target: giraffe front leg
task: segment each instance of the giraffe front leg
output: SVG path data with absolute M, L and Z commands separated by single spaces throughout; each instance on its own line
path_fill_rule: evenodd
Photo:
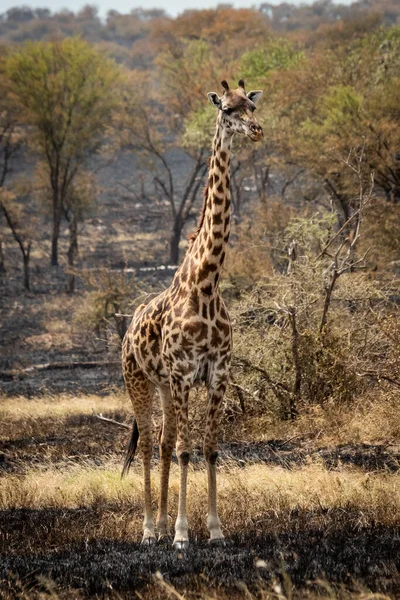
M 188 405 L 189 391 L 183 391 L 178 389 L 173 391 L 173 395 L 176 414 L 177 428 L 177 444 L 176 449 L 180 472 L 180 482 L 178 508 L 178 513 L 175 525 L 175 535 L 173 543 L 174 548 L 178 550 L 183 550 L 187 548 L 189 544 L 187 513 L 187 478 L 191 449 L 189 437 L 188 412 Z
M 172 402 L 170 390 L 161 389 L 159 390 L 163 414 L 163 418 L 162 433 L 160 443 L 160 460 L 161 464 L 160 485 L 159 510 L 157 520 L 157 527 L 160 543 L 168 539 L 168 496 L 169 476 L 172 454 L 176 441 L 176 420 L 175 409 Z
M 209 543 L 216 544 L 223 543 L 224 537 L 221 530 L 217 507 L 216 463 L 218 456 L 218 431 L 219 423 L 222 407 L 222 401 L 225 390 L 225 384 L 216 390 L 209 390 L 208 399 L 208 406 L 205 437 L 204 442 L 204 454 L 207 466 L 208 484 L 208 510 L 207 525 L 210 535 Z

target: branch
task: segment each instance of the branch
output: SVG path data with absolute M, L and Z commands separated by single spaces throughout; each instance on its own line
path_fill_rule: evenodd
M 17 369 L 6 371 L 0 371 L 0 380 L 7 381 L 13 380 L 28 376 L 32 373 L 36 371 L 61 370 L 69 370 L 81 368 L 82 369 L 90 369 L 115 366 L 120 366 L 120 361 L 100 361 L 82 362 L 78 361 L 76 362 L 61 362 L 38 364 L 22 369 Z
M 185 224 L 187 220 L 194 205 L 200 185 L 201 185 L 203 178 L 207 170 L 207 166 L 205 163 L 200 170 L 200 174 L 192 189 L 191 197 L 189 203 L 186 207 L 186 209 L 183 213 L 182 218 L 182 222 Z
M 247 394 L 250 392 L 238 384 L 236 382 L 234 378 L 233 374 L 232 372 L 230 376 L 231 384 L 234 388 L 237 394 L 239 401 L 242 413 L 244 414 L 246 413 L 245 400 L 245 394 Z
M 296 315 L 296 308 L 293 306 L 289 308 L 289 315 L 292 328 L 292 351 L 295 370 L 295 381 L 293 390 L 293 394 L 290 400 L 290 415 L 293 420 L 298 413 L 296 406 L 301 397 L 302 372 L 298 344 L 298 333 Z
M 337 232 L 327 243 L 323 249 L 317 257 L 317 260 L 323 257 L 327 250 L 332 244 L 340 235 L 347 226 L 360 214 L 363 209 L 368 203 L 371 200 L 372 194 L 368 194 L 367 199 L 363 203 L 353 214 L 340 228 Z
M 339 256 L 342 249 L 347 242 L 347 237 L 339 247 L 335 254 L 333 262 L 330 267 L 332 270 L 331 279 L 328 286 L 326 288 L 326 292 L 323 310 L 320 324 L 319 333 L 321 335 L 326 325 L 327 321 L 327 316 L 331 301 L 333 291 L 337 280 L 343 271 L 340 271 L 338 265 Z
M 384 380 L 396 386 L 400 387 L 400 381 L 385 375 L 383 375 L 375 371 L 369 370 L 370 371 L 364 371 L 357 374 L 361 377 L 371 377 L 380 380 Z
M 281 193 L 281 197 L 284 199 L 287 188 L 294 183 L 297 178 L 306 170 L 302 168 L 290 179 L 286 181 L 282 188 Z
M 283 384 L 274 382 L 266 370 L 253 364 L 248 360 L 243 357 L 234 356 L 232 361 L 236 361 L 239 364 L 247 367 L 261 374 L 265 379 L 278 400 L 284 404 L 286 404 L 286 398 L 281 392 L 278 388 L 281 388 L 285 393 L 290 393 L 288 389 Z
M 30 249 L 32 242 L 29 240 L 24 240 L 24 237 L 18 231 L 18 223 L 14 222 L 12 215 L 4 203 L 0 201 L 0 206 L 6 219 L 7 223 L 11 230 L 13 236 L 15 240 L 19 246 L 23 256 L 25 257 L 29 255 Z
M 131 426 L 125 423 L 120 422 L 113 419 L 107 418 L 102 415 L 102 413 L 96 413 L 94 409 L 92 409 L 92 413 L 94 417 L 103 422 L 104 422 L 129 430 L 131 430 Z
M 202 149 L 197 157 L 197 159 L 183 194 L 182 199 L 180 206 L 178 210 L 178 214 L 181 219 L 183 215 L 186 203 L 190 195 L 190 194 L 194 185 L 197 192 L 200 183 L 195 187 L 197 175 L 203 169 L 204 165 L 203 161 L 204 149 Z M 190 204 L 192 205 L 195 198 L 192 194 Z

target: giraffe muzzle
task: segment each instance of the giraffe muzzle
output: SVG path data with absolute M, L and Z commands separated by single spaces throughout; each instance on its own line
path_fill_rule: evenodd
M 257 123 L 252 123 L 250 126 L 251 135 L 250 136 L 253 141 L 258 141 L 262 139 L 263 137 L 263 131 L 261 126 Z

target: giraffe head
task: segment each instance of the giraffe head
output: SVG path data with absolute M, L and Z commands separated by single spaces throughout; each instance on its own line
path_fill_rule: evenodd
M 258 141 L 262 139 L 263 135 L 263 131 L 254 116 L 254 112 L 256 108 L 256 104 L 263 93 L 259 90 L 247 92 L 246 94 L 244 81 L 241 78 L 238 83 L 238 88 L 234 90 L 230 89 L 228 83 L 224 80 L 220 83 L 224 89 L 223 97 L 219 97 L 217 93 L 213 92 L 208 93 L 208 97 L 212 105 L 219 109 L 219 121 L 224 128 L 229 132 L 236 133 L 247 136 L 253 141 Z

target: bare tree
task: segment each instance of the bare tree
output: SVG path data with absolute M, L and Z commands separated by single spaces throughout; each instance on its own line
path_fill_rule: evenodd
M 154 184 L 157 195 L 159 199 L 163 198 L 167 199 L 170 207 L 172 222 L 172 230 L 169 243 L 170 251 L 169 257 L 171 264 L 176 265 L 179 261 L 179 245 L 181 238 L 183 229 L 190 215 L 195 202 L 207 168 L 205 161 L 205 150 L 201 149 L 196 156 L 188 176 L 186 179 L 183 192 L 178 196 L 175 192 L 176 183 L 174 177 L 173 171 L 165 159 L 161 160 L 164 172 L 164 177 L 158 175 L 154 177 Z
M 67 253 L 68 263 L 68 293 L 74 293 L 76 284 L 75 261 L 78 255 L 79 245 L 78 247 L 79 226 L 94 203 L 97 193 L 96 183 L 92 174 L 85 172 L 78 174 L 70 188 L 64 204 L 64 212 L 69 228 L 69 244 Z
M 357 178 L 359 183 L 358 202 L 358 207 L 353 213 L 339 229 L 326 243 L 324 247 L 318 256 L 318 260 L 324 257 L 331 257 L 332 261 L 326 274 L 325 285 L 325 297 L 320 326 L 320 334 L 322 334 L 327 322 L 327 317 L 332 297 L 333 291 L 340 276 L 345 272 L 354 271 L 356 267 L 364 264 L 367 252 L 360 258 L 356 258 L 355 249 L 360 236 L 360 228 L 365 207 L 369 204 L 373 196 L 374 190 L 374 178 L 372 173 L 367 186 L 362 172 L 363 150 L 362 152 L 353 159 L 352 154 L 344 161 L 348 168 L 354 173 Z M 347 234 L 337 248 L 333 255 L 330 254 L 330 248 L 344 233 Z
M 14 202 L 14 195 L 7 190 L 0 188 L 0 207 L 13 236 L 19 247 L 23 258 L 24 286 L 26 290 L 30 290 L 30 271 L 29 266 L 32 243 L 29 230 L 24 224 L 27 218 L 23 216 L 19 207 Z
M 141 95 L 129 99 L 125 119 L 125 142 L 128 147 L 136 151 L 142 158 L 147 166 L 151 166 L 151 182 L 157 201 L 165 201 L 169 204 L 171 223 L 171 233 L 169 243 L 169 259 L 172 264 L 177 264 L 179 260 L 179 245 L 184 227 L 187 222 L 197 198 L 207 170 L 206 156 L 207 148 L 202 145 L 189 147 L 179 143 L 179 137 L 173 129 L 173 125 L 165 125 L 167 118 L 161 123 L 157 104 L 150 101 L 142 89 Z M 169 152 L 177 150 L 179 144 L 179 151 L 184 153 L 191 164 L 182 183 L 182 172 L 173 168 Z M 128 190 L 134 193 L 133 186 L 129 186 Z
M 30 287 L 29 263 L 32 241 L 27 230 L 23 225 L 23 218 L 21 218 L 21 212 L 18 207 L 14 204 L 15 195 L 9 190 L 5 189 L 5 183 L 11 172 L 11 166 L 12 160 L 20 149 L 24 140 L 23 131 L 19 123 L 19 113 L 8 94 L 6 78 L 2 75 L 0 82 L 1 105 L 0 106 L 0 209 L 11 232 L 21 251 L 23 260 L 24 280 L 24 286 L 28 291 Z M 0 243 L 0 271 L 4 273 L 5 269 L 3 250 L 1 241 Z

